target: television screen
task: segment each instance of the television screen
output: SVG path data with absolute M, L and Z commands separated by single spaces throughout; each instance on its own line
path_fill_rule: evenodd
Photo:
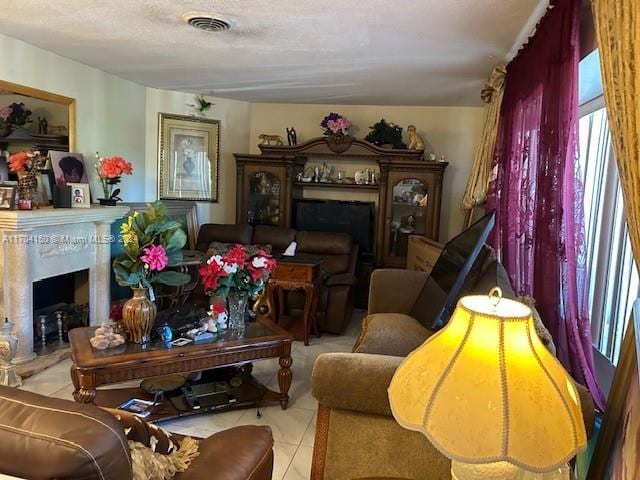
M 304 199 L 294 200 L 294 223 L 293 228 L 299 230 L 348 233 L 352 236 L 354 242 L 359 245 L 361 253 L 373 254 L 374 246 L 374 221 L 375 203 L 369 202 Z
M 476 261 L 483 262 L 484 256 L 479 255 L 494 225 L 494 214 L 490 213 L 481 218 L 460 234 L 446 243 L 431 272 L 411 312 L 411 316 L 417 319 L 422 325 L 433 330 L 441 329 L 452 314 L 462 287 L 470 271 L 474 269 Z

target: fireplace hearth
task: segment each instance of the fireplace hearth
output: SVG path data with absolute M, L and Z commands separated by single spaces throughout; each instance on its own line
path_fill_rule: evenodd
M 58 209 L 46 208 L 30 211 L 0 211 L 0 239 L 1 243 L 0 266 L 3 275 L 0 284 L 0 318 L 8 317 L 15 325 L 15 333 L 18 338 L 18 351 L 13 363 L 24 364 L 34 359 L 34 283 L 45 279 L 88 269 L 88 300 L 90 312 L 89 320 L 92 325 L 108 320 L 110 294 L 110 252 L 112 240 L 110 226 L 113 221 L 126 215 L 130 207 L 107 207 L 93 206 L 88 209 Z

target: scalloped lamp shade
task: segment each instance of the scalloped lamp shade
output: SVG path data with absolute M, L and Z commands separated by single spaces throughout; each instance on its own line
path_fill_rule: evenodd
M 586 436 L 577 392 L 571 379 L 557 360 L 547 351 L 536 334 L 530 308 L 518 302 L 489 296 L 468 296 L 460 300 L 447 326 L 409 355 L 395 373 L 388 391 L 394 417 L 405 428 L 422 432 L 446 456 L 455 461 L 470 464 L 486 464 L 503 461 L 532 472 L 548 472 L 560 467 L 586 446 Z

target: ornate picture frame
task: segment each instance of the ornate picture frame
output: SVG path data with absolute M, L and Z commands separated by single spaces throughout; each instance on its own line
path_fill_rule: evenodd
M 165 113 L 159 113 L 158 124 L 158 199 L 163 200 L 177 200 L 202 201 L 217 203 L 219 198 L 218 185 L 218 177 L 220 122 L 217 120 Z
M 614 480 L 635 480 L 636 474 L 640 469 L 640 392 L 640 299 L 634 302 L 632 317 L 629 322 L 622 346 L 620 356 L 607 402 L 602 425 L 588 470 L 587 480 L 609 479 Z

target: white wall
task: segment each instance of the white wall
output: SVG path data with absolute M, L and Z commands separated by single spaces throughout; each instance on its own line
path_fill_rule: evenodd
M 120 154 L 134 164 L 134 176 L 125 176 L 121 185 L 123 199 L 127 201 L 155 200 L 157 187 L 157 144 L 158 112 L 189 114 L 187 104 L 193 102 L 194 95 L 148 88 L 0 34 L 0 79 L 76 98 L 77 151 L 85 155 L 93 191 L 99 193 L 93 166 L 96 150 L 102 155 Z M 286 138 L 285 127 L 296 126 L 299 142 L 322 134 L 319 123 L 325 114 L 333 110 L 346 116 L 356 125 L 351 134 L 361 138 L 365 136 L 370 126 L 382 117 L 405 127 L 414 123 L 425 139 L 428 150 L 445 155 L 450 164 L 445 173 L 441 227 L 441 239 L 447 239 L 461 230 L 463 217 L 459 207 L 472 162 L 474 149 L 480 135 L 485 113 L 482 107 L 405 107 L 249 103 L 212 97 L 214 105 L 207 115 L 221 121 L 219 178 L 220 202 L 213 204 L 200 202 L 198 211 L 200 222 L 233 222 L 235 218 L 235 162 L 232 154 L 236 152 L 258 152 L 257 135 L 261 133 L 277 133 Z
M 120 154 L 133 163 L 136 175 L 124 178 L 121 186 L 124 199 L 128 201 L 141 201 L 145 198 L 143 185 L 145 158 L 145 102 L 146 88 L 142 86 L 35 47 L 18 40 L 0 34 L 0 79 L 74 98 L 76 99 L 76 150 L 84 155 L 93 192 L 100 193 L 93 167 L 96 150 L 103 155 Z
M 258 135 L 262 133 L 273 134 L 280 134 L 286 142 L 286 127 L 292 126 L 296 128 L 299 143 L 322 134 L 322 130 L 319 124 L 323 117 L 330 112 L 337 112 L 347 117 L 355 126 L 349 132 L 360 139 L 367 135 L 370 127 L 382 117 L 403 127 L 405 134 L 407 125 L 414 124 L 425 141 L 427 151 L 436 153 L 439 157 L 443 153 L 449 163 L 444 177 L 440 239 L 445 240 L 462 231 L 463 215 L 459 207 L 473 161 L 474 149 L 480 138 L 486 110 L 482 107 L 404 107 L 380 106 L 253 103 L 251 107 L 251 153 L 258 153 Z M 353 200 L 368 200 L 361 196 Z M 344 190 L 339 193 L 344 196 Z
M 249 147 L 250 103 L 213 97 L 206 98 L 214 104 L 205 116 L 220 120 L 220 153 L 218 173 L 219 203 L 198 202 L 198 222 L 235 223 L 235 210 L 236 174 L 234 153 L 248 152 Z M 191 109 L 186 105 L 193 103 L 194 95 L 178 92 L 148 88 L 147 92 L 146 107 L 146 129 L 145 133 L 146 143 L 146 169 L 145 182 L 146 200 L 153 200 L 157 198 L 158 134 L 158 112 L 188 115 Z

